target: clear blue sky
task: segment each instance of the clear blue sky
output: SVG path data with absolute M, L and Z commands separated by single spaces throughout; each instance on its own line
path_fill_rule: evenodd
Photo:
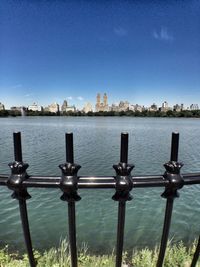
M 28 105 L 35 101 L 44 106 L 56 101 L 61 105 L 64 99 L 68 99 L 70 104 L 81 106 L 88 101 L 94 104 L 97 92 L 103 93 L 107 91 L 109 104 L 123 100 L 127 100 L 132 103 L 149 105 L 155 102 L 159 105 L 166 99 L 170 105 L 183 102 L 187 105 L 194 103 L 200 104 L 200 1 L 195 0 L 185 1 L 181 0 L 173 1 L 116 1 L 94 1 L 90 0 L 80 1 L 71 1 L 1 0 L 0 5 L 0 102 L 5 103 L 7 108 L 13 105 Z

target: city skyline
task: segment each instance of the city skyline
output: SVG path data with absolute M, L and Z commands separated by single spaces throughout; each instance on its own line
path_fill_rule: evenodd
M 162 2 L 132 1 L 87 2 L 71 1 L 4 1 L 0 2 L 0 34 L 1 38 L 0 53 L 0 102 L 5 103 L 6 107 L 28 105 L 34 102 L 46 106 L 50 103 L 56 102 L 61 103 L 64 99 L 69 100 L 71 104 L 80 107 L 87 101 L 95 105 L 96 99 L 96 92 L 107 93 L 111 102 L 115 103 L 121 99 L 147 106 L 155 102 L 159 105 L 166 100 L 172 105 L 183 102 L 187 107 L 192 103 L 200 103 L 200 47 L 199 43 L 200 37 L 200 1 L 177 1 L 173 3 L 169 1 Z
M 184 105 L 186 103 L 180 102 L 173 104 L 168 103 L 166 100 L 160 104 L 154 102 L 149 105 L 145 105 L 141 103 L 135 103 L 131 102 L 126 99 L 120 100 L 114 103 L 109 100 L 107 93 L 102 94 L 98 93 L 96 95 L 96 101 L 94 104 L 89 102 L 85 102 L 81 107 L 77 107 L 73 104 L 71 104 L 69 100 L 63 99 L 62 104 L 57 102 L 52 102 L 45 105 L 35 102 L 26 106 L 27 105 L 14 105 L 8 108 L 7 108 L 5 103 L 0 102 L 0 110 L 23 110 L 42 111 L 50 111 L 54 113 L 61 111 L 66 111 L 64 112 L 73 111 L 71 112 L 81 111 L 85 112 L 85 108 L 87 110 L 89 107 L 89 111 L 99 112 L 100 111 L 128 111 L 126 110 L 138 111 L 147 110 L 152 111 L 161 110 L 159 111 L 175 110 L 179 111 L 184 110 L 199 110 L 199 105 L 197 102 L 191 103 L 188 105 Z

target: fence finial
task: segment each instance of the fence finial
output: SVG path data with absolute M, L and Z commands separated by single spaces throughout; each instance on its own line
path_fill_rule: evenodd
M 29 261 L 31 267 L 35 267 L 36 266 L 36 262 L 34 258 L 30 233 L 28 218 L 26 202 L 27 199 L 31 198 L 31 197 L 24 186 L 23 183 L 29 177 L 26 171 L 29 165 L 28 164 L 23 162 L 22 159 L 21 135 L 21 134 L 22 133 L 18 132 L 17 133 L 13 133 L 15 161 L 9 164 L 9 166 L 11 170 L 11 174 L 7 181 L 7 184 L 8 188 L 14 191 L 12 195 L 13 198 L 18 199 L 19 203 L 20 214 L 21 218 L 23 231 L 28 255 Z
M 178 158 L 179 135 L 178 133 L 172 133 L 171 150 L 171 155 L 170 160 L 168 163 L 164 164 L 164 166 L 166 170 L 163 176 L 164 178 L 167 182 L 165 187 L 165 191 L 161 195 L 162 197 L 167 199 L 166 203 L 165 216 L 161 241 L 160 249 L 157 263 L 157 267 L 162 267 L 165 255 L 166 248 L 169 234 L 172 213 L 173 207 L 174 198 L 178 197 L 179 196 L 178 189 L 182 188 L 184 184 L 184 181 L 182 176 L 180 173 L 181 168 L 184 164 L 177 162 Z
M 128 164 L 128 133 L 121 133 L 121 142 L 120 157 L 120 161 L 117 165 L 113 165 L 114 170 L 115 168 L 116 174 L 116 179 L 115 177 L 116 183 L 116 192 L 113 196 L 112 199 L 116 201 L 128 201 L 132 199 L 132 195 L 131 197 L 130 192 L 132 189 L 133 185 L 131 175 L 131 171 L 133 170 L 134 166 L 133 164 Z
M 22 159 L 21 137 L 21 132 L 16 132 L 18 133 L 13 133 L 14 146 L 14 150 L 15 160 L 14 162 L 8 164 L 11 170 L 11 174 L 7 181 L 7 184 L 8 188 L 14 191 L 12 195 L 13 198 L 20 199 L 28 199 L 32 197 L 30 196 L 25 188 L 23 188 L 23 181 L 27 179 L 28 175 L 26 171 L 29 165 L 28 164 L 23 162 Z
M 180 171 L 183 165 L 183 163 L 178 162 L 178 157 L 179 137 L 179 133 L 172 133 L 171 150 L 171 154 L 170 161 L 164 164 L 164 166 L 166 170 L 163 177 L 168 181 L 165 190 L 161 196 L 165 198 L 170 197 L 174 198 L 179 196 L 179 194 L 177 190 L 182 188 L 184 184 L 183 178 L 181 174 L 180 175 Z
M 78 179 L 77 175 L 78 171 L 81 167 L 80 165 L 74 164 L 74 160 L 73 143 L 73 134 L 71 133 L 66 133 L 65 137 L 66 143 L 66 163 L 58 165 L 62 172 L 62 175 L 60 183 L 60 187 L 63 192 L 63 195 L 61 196 L 61 200 L 71 202 L 78 201 L 82 198 L 78 195 L 77 191 L 78 189 Z

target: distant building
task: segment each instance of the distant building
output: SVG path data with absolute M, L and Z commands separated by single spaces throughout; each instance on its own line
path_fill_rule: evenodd
M 198 104 L 191 104 L 190 106 L 190 110 L 199 110 L 199 108 Z
M 74 105 L 70 106 L 68 104 L 66 100 L 64 100 L 62 107 L 61 105 L 61 110 L 62 114 L 64 112 L 75 112 L 76 111 L 76 107 Z
M 135 105 L 131 104 L 129 106 L 129 110 L 133 111 L 134 113 L 135 109 Z
M 119 106 L 119 111 L 125 111 L 129 110 L 129 102 L 127 101 L 123 102 L 125 101 L 120 101 Z
M 83 112 L 88 113 L 88 112 L 92 112 L 93 111 L 92 104 L 88 102 L 89 103 L 86 103 L 83 109 Z
M 103 111 L 109 111 L 108 101 L 108 97 L 107 97 L 106 93 L 104 93 L 103 100 L 103 102 L 101 102 L 101 97 L 99 93 L 98 92 L 97 97 L 95 108 L 96 112 Z
M 110 108 L 110 111 L 119 112 L 119 105 L 117 104 L 112 104 Z
M 181 106 L 177 104 L 173 106 L 173 111 L 180 112 L 181 110 Z
M 20 112 L 22 116 L 26 116 L 27 109 L 28 108 L 23 106 L 17 107 L 18 106 L 13 106 L 9 109 L 14 112 L 18 112 L 19 113 Z
M 49 111 L 50 112 L 55 113 L 59 112 L 59 106 L 56 102 L 54 103 L 53 103 L 46 108 L 45 107 L 45 111 Z
M 138 111 L 136 112 L 141 112 L 145 110 L 146 108 L 145 107 L 138 104 L 133 105 L 132 103 L 130 106 L 129 104 L 129 110 L 134 112 Z
M 169 110 L 168 102 L 166 101 L 163 102 L 165 103 L 162 103 L 161 111 L 166 112 Z
M 12 111 L 17 111 L 21 112 L 22 107 L 13 106 L 9 109 Z
M 154 103 L 150 106 L 149 111 L 157 111 L 158 109 L 157 105 Z
M 61 107 L 61 112 L 67 111 L 66 110 L 66 109 L 68 105 L 67 101 L 65 100 L 64 99 L 63 105 Z
M 124 111 L 128 111 L 129 109 L 129 102 L 127 101 L 120 101 L 120 103 L 118 104 L 112 104 L 112 106 L 110 108 L 111 111 L 117 112 Z
M 68 106 L 65 111 L 66 112 L 76 112 L 76 108 L 73 104 L 73 106 Z
M 25 107 L 18 107 L 12 106 L 10 109 L 10 110 L 15 111 L 20 111 L 21 112 L 23 108 L 26 112 L 27 108 Z
M 173 106 L 173 111 L 179 112 L 184 110 L 184 106 L 182 103 L 181 105 L 177 104 Z
M 0 101 L 0 110 L 5 110 L 5 108 L 4 103 L 3 105 Z
M 38 105 L 35 103 L 31 104 L 33 105 L 28 106 L 28 110 L 35 111 L 42 111 L 43 107 L 42 109 L 42 106 Z

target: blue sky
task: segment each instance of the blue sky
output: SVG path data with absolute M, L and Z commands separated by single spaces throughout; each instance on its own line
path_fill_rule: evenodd
M 176 103 L 184 103 L 188 105 L 192 103 L 200 103 L 200 1 L 195 0 L 185 1 L 181 0 L 173 1 L 99 1 L 71 1 L 1 0 L 0 5 L 0 102 L 5 103 L 7 108 L 13 105 L 28 105 L 35 102 L 44 106 L 56 101 L 61 105 L 64 99 L 68 99 L 69 103 L 81 107 L 84 103 L 89 101 L 94 104 L 97 92 L 107 93 L 109 104 L 123 100 L 127 100 L 131 103 L 149 105 L 155 102 L 159 105 L 166 100 L 172 105 Z

